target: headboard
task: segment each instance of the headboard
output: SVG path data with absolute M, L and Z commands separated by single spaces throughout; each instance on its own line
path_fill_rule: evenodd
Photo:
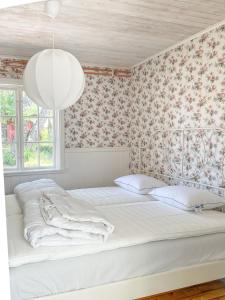
M 155 131 L 150 134 L 147 140 L 143 140 L 139 146 L 139 171 L 143 173 L 147 173 L 174 183 L 181 182 L 187 184 L 209 189 L 224 196 L 225 196 L 225 129 L 221 128 L 185 128 L 181 129 L 160 129 Z

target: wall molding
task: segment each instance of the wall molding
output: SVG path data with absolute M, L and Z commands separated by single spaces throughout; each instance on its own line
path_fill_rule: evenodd
M 125 77 L 131 77 L 131 70 L 126 68 L 116 68 L 106 67 L 102 67 L 96 66 L 98 67 L 90 66 L 82 66 L 85 74 L 90 75 L 95 75 L 108 76 Z
M 134 65 L 129 69 L 133 70 L 132 69 L 141 65 L 152 59 L 162 55 L 167 52 L 172 50 L 184 44 L 197 38 L 202 35 L 207 33 L 219 27 L 224 25 L 225 27 L 225 19 L 221 21 L 206 28 L 207 29 L 202 30 L 175 44 L 174 44 L 171 46 L 146 58 L 138 63 Z
M 0 74 L 3 78 L 7 76 L 6 74 L 9 73 L 14 73 L 18 76 L 16 77 L 21 77 L 28 61 L 28 59 L 18 58 L 12 57 L 0 56 Z M 98 66 L 94 66 L 82 65 L 83 70 L 86 75 L 105 76 L 109 76 L 124 77 L 128 78 L 131 77 L 131 70 L 128 68 L 115 68 Z
M 114 186 L 114 182 L 115 178 L 129 174 L 129 167 L 130 155 L 129 148 L 122 147 L 112 148 L 107 148 L 69 149 L 65 154 L 65 164 L 64 169 L 55 171 L 51 170 L 47 171 L 43 174 L 43 172 L 17 174 L 5 175 L 5 188 L 6 194 L 12 194 L 15 186 L 20 183 L 45 178 L 50 178 L 54 180 L 64 188 L 69 189 L 85 188 L 109 186 Z
M 98 152 L 129 152 L 130 150 L 130 148 L 128 147 L 101 147 L 97 148 L 92 147 L 94 148 L 65 148 L 65 153 L 81 153 Z
M 10 85 L 14 85 L 23 86 L 23 80 L 21 79 L 16 79 L 4 78 L 0 78 L 0 85 L 7 85 L 5 86 Z

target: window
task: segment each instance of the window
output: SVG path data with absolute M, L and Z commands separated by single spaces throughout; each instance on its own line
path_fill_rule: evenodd
M 59 169 L 60 163 L 60 125 L 59 127 L 60 119 L 59 113 L 39 107 L 30 99 L 26 95 L 21 86 L 12 86 L 0 86 L 0 117 L 2 132 L 2 138 L 3 158 L 4 168 L 6 172 L 51 169 Z

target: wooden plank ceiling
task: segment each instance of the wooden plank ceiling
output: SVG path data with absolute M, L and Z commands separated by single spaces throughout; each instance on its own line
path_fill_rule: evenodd
M 225 19 L 225 0 L 61 0 L 62 4 L 60 14 L 53 23 L 45 14 L 43 2 L 0 10 L 0 55 L 28 57 L 40 50 L 51 47 L 51 32 L 55 31 L 55 47 L 70 51 L 83 63 L 119 67 L 129 67 L 158 52 L 212 25 Z

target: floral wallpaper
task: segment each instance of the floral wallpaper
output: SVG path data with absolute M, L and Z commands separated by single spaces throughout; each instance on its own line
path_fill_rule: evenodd
M 64 114 L 65 118 L 65 148 L 97 147 L 115 147 L 128 146 L 129 126 L 129 111 L 130 107 L 129 102 L 129 94 L 131 71 L 128 69 L 114 69 L 107 67 L 101 67 L 83 66 L 86 79 L 86 83 L 84 92 L 81 98 L 72 106 L 65 110 Z M 0 58 L 0 78 L 15 79 L 21 79 L 27 60 L 23 60 L 14 58 Z
M 131 146 L 130 172 L 152 172 L 176 176 L 183 176 L 188 179 L 207 184 L 225 186 L 225 68 L 225 24 L 199 36 L 159 55 L 149 59 L 132 69 L 116 70 L 109 68 L 84 67 L 86 78 L 86 85 L 84 93 L 78 102 L 65 111 L 65 148 L 88 147 L 112 147 Z M 7 78 L 21 78 L 26 62 L 22 60 L 1 58 L 0 63 L 0 77 Z
M 153 57 L 142 64 L 133 68 L 132 73 L 132 82 L 130 92 L 130 97 L 132 102 L 130 120 L 131 172 L 137 172 L 141 168 L 147 171 L 153 170 L 154 172 L 179 176 L 183 174 L 186 178 L 210 184 L 216 184 L 225 185 L 224 177 L 225 169 L 224 161 L 225 157 L 225 130 L 205 130 L 209 128 L 220 128 L 225 129 L 225 25 L 215 29 L 158 56 Z M 181 132 L 174 130 L 182 128 L 207 128 L 204 130 L 198 130 Z
M 129 128 L 129 114 L 130 104 L 129 100 L 130 77 L 105 76 L 99 76 L 87 75 L 86 78 L 85 90 L 82 96 L 77 103 L 65 110 L 65 144 L 66 148 L 86 147 L 115 147 L 128 146 Z

